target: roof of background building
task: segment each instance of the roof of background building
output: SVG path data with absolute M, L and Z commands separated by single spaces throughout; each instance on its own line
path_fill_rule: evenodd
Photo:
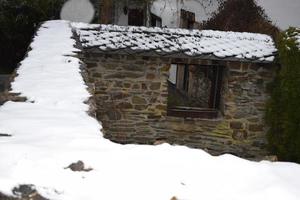
M 267 35 L 251 33 L 228 32 L 205 30 L 200 31 L 198 30 L 174 29 L 153 27 L 154 28 L 127 26 L 86 24 L 80 23 L 73 23 L 72 25 L 76 30 L 83 48 L 94 50 L 106 53 L 131 54 L 163 56 L 172 57 L 185 57 L 209 59 L 223 60 L 261 62 L 271 62 L 274 60 L 277 50 L 271 37 Z

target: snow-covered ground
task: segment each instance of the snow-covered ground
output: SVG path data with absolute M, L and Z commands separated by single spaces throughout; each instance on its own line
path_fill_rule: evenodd
M 72 33 L 69 23 L 64 21 L 52 21 L 44 24 L 40 29 L 31 46 L 33 49 L 22 63 L 18 72 L 18 76 L 12 86 L 14 92 L 20 92 L 30 100 L 23 103 L 7 102 L 0 109 L 0 133 L 12 134 L 12 137 L 0 137 L 0 192 L 11 195 L 11 189 L 18 184 L 34 184 L 42 195 L 50 199 L 75 200 L 109 199 L 142 200 L 168 200 L 174 197 L 184 200 L 198 199 L 213 200 L 262 200 L 271 199 L 298 200 L 300 196 L 300 166 L 292 163 L 251 162 L 229 155 L 214 157 L 201 150 L 191 149 L 186 147 L 172 146 L 165 144 L 157 146 L 121 145 L 115 144 L 103 138 L 100 131 L 101 125 L 94 119 L 87 115 L 88 106 L 83 103 L 89 96 L 79 70 L 79 60 L 66 55 L 73 55 L 75 41 L 71 39 Z M 75 172 L 64 168 L 70 164 L 81 159 L 87 166 L 94 169 L 89 172 Z

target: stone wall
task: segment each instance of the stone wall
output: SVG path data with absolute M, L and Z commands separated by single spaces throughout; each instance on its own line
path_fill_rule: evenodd
M 275 67 L 268 65 L 233 62 L 178 59 L 147 57 L 138 57 L 122 55 L 105 55 L 86 51 L 80 58 L 86 63 L 89 76 L 89 82 L 95 86 L 95 96 L 97 107 L 97 117 L 102 123 L 105 137 L 113 141 L 125 144 L 130 143 L 153 144 L 159 141 L 165 141 L 174 144 L 186 145 L 191 147 L 204 149 L 213 154 L 230 153 L 244 157 L 258 157 L 266 155 L 266 134 L 267 129 L 263 121 L 265 104 L 268 97 L 266 90 L 266 84 L 272 80 Z M 171 63 L 178 63 L 220 65 L 224 66 L 221 107 L 219 117 L 212 120 L 207 119 L 183 118 L 167 116 L 168 80 L 168 70 Z
M 4 104 L 4 103 L 8 101 L 19 102 L 24 102 L 28 99 L 25 97 L 19 95 L 21 94 L 17 93 L 9 92 L 11 89 L 11 83 L 17 75 L 16 69 L 13 74 L 10 75 L 2 76 L 3 86 L 3 90 L 0 91 L 0 106 Z

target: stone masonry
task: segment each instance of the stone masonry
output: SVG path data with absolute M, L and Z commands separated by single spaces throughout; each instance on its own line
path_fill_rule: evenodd
M 95 90 L 94 94 L 97 110 L 97 117 L 102 123 L 105 137 L 113 141 L 124 144 L 132 143 L 145 144 L 153 144 L 159 141 L 165 141 L 169 143 L 204 149 L 215 155 L 229 153 L 248 158 L 255 158 L 267 155 L 266 146 L 266 134 L 267 128 L 264 123 L 264 109 L 268 97 L 266 86 L 272 79 L 276 70 L 274 66 L 267 64 L 248 63 L 223 61 L 215 61 L 195 59 L 182 59 L 159 57 L 148 57 L 127 55 L 107 54 L 96 53 L 86 50 L 81 56 L 86 65 L 90 84 L 94 84 Z M 167 116 L 168 85 L 167 81 L 169 69 L 171 63 L 219 65 L 224 67 L 221 97 L 221 106 L 218 118 L 214 119 L 184 118 Z

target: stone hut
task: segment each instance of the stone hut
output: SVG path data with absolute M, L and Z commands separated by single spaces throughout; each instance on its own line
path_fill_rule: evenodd
M 270 36 L 260 34 L 176 29 L 136 27 L 109 25 L 88 25 L 78 24 L 76 28 L 76 36 L 82 49 L 81 57 L 86 65 L 90 82 L 95 88 L 94 94 L 96 99 L 97 117 L 102 123 L 104 136 L 113 141 L 124 144 L 132 143 L 145 144 L 153 144 L 163 142 L 204 149 L 213 154 L 231 153 L 240 156 L 250 158 L 266 155 L 266 134 L 267 128 L 264 123 L 264 112 L 266 101 L 269 97 L 266 87 L 273 78 L 277 66 L 272 62 L 277 51 Z

